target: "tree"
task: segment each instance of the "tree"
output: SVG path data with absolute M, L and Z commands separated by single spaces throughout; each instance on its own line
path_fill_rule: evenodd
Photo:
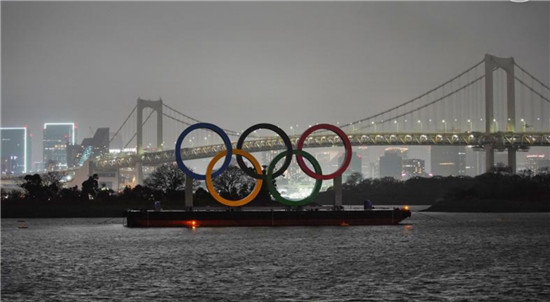
M 52 197 L 56 196 L 60 191 L 62 188 L 61 179 L 63 178 L 64 174 L 60 172 L 54 171 L 50 171 L 43 175 L 42 176 L 42 186 L 47 190 L 49 195 Z
M 162 191 L 163 193 L 172 192 L 185 189 L 185 179 L 186 175 L 177 165 L 171 164 L 164 164 L 155 169 L 155 170 L 144 182 L 145 186 L 158 191 Z
M 95 199 L 99 190 L 98 178 L 99 180 L 98 174 L 94 174 L 87 179 L 87 180 L 82 183 L 82 189 L 81 196 L 84 200 Z
M 344 184 L 350 187 L 354 187 L 361 183 L 363 180 L 364 179 L 362 173 L 358 172 L 352 172 L 347 178 Z
M 26 195 L 28 199 L 41 199 L 48 200 L 57 199 L 62 187 L 61 181 L 63 174 L 59 172 L 52 171 L 42 175 L 37 174 L 31 175 L 26 175 L 24 178 L 24 182 L 19 186 L 26 190 Z
M 140 201 L 150 201 L 150 196 L 155 193 L 151 188 L 145 186 L 137 185 L 135 187 L 131 188 L 130 186 L 126 186 L 123 190 L 123 191 L 118 197 L 119 200 Z
M 81 192 L 79 191 L 77 186 L 76 186 L 69 188 L 65 188 L 61 189 L 59 193 L 59 197 L 61 200 L 70 201 L 78 200 L 81 194 Z
M 3 188 L 0 191 L 1 199 L 2 201 L 9 200 L 13 201 L 23 199 L 24 197 L 23 192 L 22 192 L 19 190 L 13 189 L 8 191 Z
M 20 186 L 26 191 L 28 199 L 37 199 L 43 195 L 42 184 L 42 179 L 40 175 L 39 174 L 35 174 L 33 175 L 27 175 L 24 177 L 24 181 Z
M 50 171 L 45 174 L 42 175 L 42 184 L 45 186 L 49 186 L 53 184 L 56 185 L 60 185 L 61 181 L 61 180 L 64 176 L 64 174 L 60 172 L 56 171 Z
M 212 180 L 214 187 L 222 197 L 229 199 L 240 199 L 244 197 L 250 193 L 250 188 L 254 186 L 255 180 L 244 173 L 239 167 L 235 166 L 229 166 L 222 174 L 216 177 Z

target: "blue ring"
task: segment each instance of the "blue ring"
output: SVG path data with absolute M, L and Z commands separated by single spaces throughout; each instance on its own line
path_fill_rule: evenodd
M 209 123 L 198 123 L 190 126 L 183 131 L 179 136 L 176 143 L 175 148 L 175 153 L 176 161 L 180 169 L 187 175 L 194 179 L 205 180 L 207 175 L 203 175 L 195 173 L 185 166 L 182 160 L 181 155 L 181 146 L 184 139 L 191 131 L 198 129 L 208 129 L 213 131 L 217 133 L 222 139 L 227 150 L 227 154 L 223 163 L 221 167 L 212 174 L 212 178 L 218 176 L 226 170 L 230 163 L 232 155 L 232 145 L 228 136 L 223 129 L 213 124 Z

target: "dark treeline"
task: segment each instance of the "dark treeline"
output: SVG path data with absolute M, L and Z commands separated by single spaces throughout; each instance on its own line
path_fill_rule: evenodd
M 390 177 L 378 179 L 362 179 L 356 175 L 351 175 L 343 185 L 343 200 L 348 203 L 355 204 L 362 204 L 366 199 L 370 200 L 375 204 L 421 204 L 425 205 L 434 203 L 441 200 L 501 200 L 524 201 L 550 201 L 550 174 L 541 174 L 533 175 L 528 172 L 513 174 L 500 169 L 474 177 L 462 176 L 435 177 L 427 178 L 419 177 L 411 178 L 405 181 L 396 180 Z M 317 199 L 322 203 L 327 203 L 333 200 L 334 192 L 330 188 Z
M 163 209 L 180 209 L 184 208 L 185 190 L 185 175 L 175 165 L 162 165 L 146 179 L 143 186 L 127 187 L 119 193 L 107 188 L 92 188 L 83 192 L 76 187 L 63 188 L 61 182 L 62 174 L 51 172 L 41 176 L 37 174 L 25 176 L 20 185 L 21 189 L 8 192 L 2 191 L 2 217 L 73 217 L 120 216 L 127 208 L 152 208 L 155 201 L 160 201 Z M 504 201 L 550 201 L 550 173 L 534 175 L 528 172 L 513 174 L 506 170 L 495 170 L 475 177 L 457 176 L 424 178 L 418 177 L 402 181 L 387 177 L 379 179 L 363 179 L 359 173 L 352 174 L 343 184 L 343 204 L 363 204 L 365 200 L 369 200 L 375 205 L 394 204 L 425 205 L 443 201 L 497 200 Z M 222 197 L 229 199 L 241 199 L 249 194 L 255 182 L 252 178 L 248 177 L 239 169 L 234 167 L 215 179 L 214 185 Z M 194 206 L 224 207 L 213 199 L 208 192 L 194 183 Z M 248 205 L 252 206 L 281 206 L 270 198 L 265 186 L 258 197 Z M 326 192 L 322 192 L 314 202 L 318 205 L 329 205 L 334 203 L 334 191 L 330 187 Z
M 121 216 L 126 209 L 153 209 L 155 201 L 160 201 L 162 209 L 168 210 L 183 209 L 185 202 L 185 175 L 177 166 L 168 164 L 159 167 L 144 181 L 144 185 L 138 185 L 132 188 L 127 186 L 120 192 L 116 192 L 108 188 L 97 186 L 102 180 L 96 181 L 96 188 L 86 183 L 93 180 L 93 176 L 82 184 L 82 190 L 77 187 L 63 188 L 61 181 L 63 174 L 56 172 L 49 172 L 43 175 L 26 175 L 22 180 L 20 186 L 21 190 L 2 191 L 2 217 L 112 217 Z M 227 171 L 215 179 L 214 185 L 222 197 L 235 200 L 240 199 L 248 195 L 254 186 L 255 181 L 247 176 L 239 168 L 231 167 Z M 198 186 L 199 182 L 194 182 L 193 206 L 202 207 L 225 207 L 214 200 L 208 191 Z M 256 206 L 277 206 L 275 202 L 270 199 L 267 187 L 263 187 L 259 195 L 252 204 Z

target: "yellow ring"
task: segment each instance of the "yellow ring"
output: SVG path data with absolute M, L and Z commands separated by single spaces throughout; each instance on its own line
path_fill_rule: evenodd
M 205 178 L 207 188 L 213 198 L 220 203 L 229 206 L 236 207 L 245 205 L 252 201 L 259 193 L 261 189 L 263 181 L 262 179 L 256 179 L 256 183 L 254 188 L 252 192 L 246 197 L 240 200 L 235 201 L 226 199 L 220 196 L 215 189 L 212 183 L 212 174 L 214 166 L 220 158 L 226 156 L 228 150 L 224 150 L 214 156 L 207 167 Z M 239 149 L 233 149 L 232 152 L 234 154 L 243 156 L 249 160 L 253 165 L 259 175 L 263 175 L 262 169 L 258 161 L 249 153 L 243 150 Z

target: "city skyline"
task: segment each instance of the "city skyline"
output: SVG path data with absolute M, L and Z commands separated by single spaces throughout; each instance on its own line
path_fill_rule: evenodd
M 26 124 L 34 135 L 34 146 L 42 144 L 40 125 L 46 122 L 71 120 L 79 124 L 83 138 L 88 129 L 104 127 L 116 129 L 139 97 L 151 99 L 161 98 L 188 114 L 202 120 L 212 121 L 231 129 L 243 129 L 256 122 L 269 121 L 284 127 L 320 122 L 348 122 L 387 109 L 424 92 L 478 60 L 486 53 L 514 58 L 543 81 L 548 82 L 548 58 L 549 48 L 548 3 L 358 3 L 91 3 L 10 3 L 2 2 L 2 127 Z M 33 149 L 33 158 L 42 158 L 39 147 Z M 212 111 L 215 106 L 222 114 Z

